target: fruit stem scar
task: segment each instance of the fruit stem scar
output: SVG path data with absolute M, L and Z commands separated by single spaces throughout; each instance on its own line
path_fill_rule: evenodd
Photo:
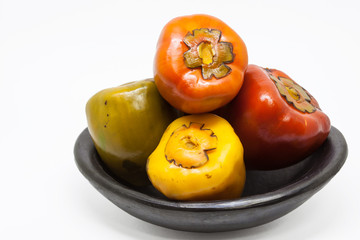
M 203 63 L 208 65 L 212 63 L 213 62 L 213 58 L 215 54 L 215 50 L 213 48 L 211 43 L 209 42 L 201 42 L 198 47 L 198 50 L 199 56 L 201 59 Z
M 201 28 L 199 29 L 194 29 L 191 34 L 190 31 L 185 37 L 183 41 L 189 49 L 183 54 L 184 58 L 184 62 L 187 67 L 191 69 L 200 68 L 202 75 L 203 79 L 211 79 L 213 76 L 218 79 L 222 78 L 226 76 L 231 73 L 231 68 L 225 64 L 232 63 L 234 59 L 233 48 L 232 43 L 228 42 L 220 42 L 221 35 L 221 31 L 216 29 Z
M 312 104 L 312 97 L 306 90 L 296 83 L 291 79 L 286 77 L 275 76 L 272 69 L 264 68 L 269 77 L 274 83 L 281 96 L 286 100 L 289 105 L 298 110 L 304 113 L 312 113 L 316 111 L 316 107 Z
M 166 145 L 165 150 L 165 157 L 168 162 L 174 164 L 179 167 L 186 168 L 195 168 L 203 166 L 209 159 L 208 152 L 216 149 L 217 145 L 217 138 L 211 129 L 205 129 L 204 124 L 192 122 L 190 122 L 189 126 L 183 125 L 175 130 L 171 135 Z

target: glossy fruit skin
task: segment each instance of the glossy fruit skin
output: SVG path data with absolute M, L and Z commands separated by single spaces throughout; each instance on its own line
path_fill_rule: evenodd
M 86 107 L 86 113 L 88 124 L 88 128 L 98 153 L 106 166 L 114 175 L 134 185 L 143 185 L 148 182 L 145 168 L 147 158 L 156 147 L 165 129 L 178 115 L 177 111 L 164 100 L 159 93 L 153 80 L 148 79 L 140 81 L 128 83 L 120 86 L 103 90 L 97 93 L 88 100 Z
M 187 201 L 192 200 L 209 200 L 230 199 L 239 198 L 244 188 L 245 178 L 245 168 L 243 160 L 243 148 L 241 143 L 230 124 L 224 119 L 214 114 L 209 114 L 187 115 L 179 118 L 172 122 L 164 133 L 158 146 L 150 156 L 147 163 L 147 172 L 150 180 L 155 188 L 156 188 L 166 196 L 171 199 Z M 185 125 L 188 126 L 190 122 L 204 124 L 204 128 L 212 130 L 217 139 L 217 148 L 208 152 L 208 161 L 202 166 L 191 168 L 184 168 L 168 161 L 165 156 L 166 148 L 168 142 L 176 129 Z
M 211 111 L 223 106 L 232 100 L 241 88 L 243 81 L 244 73 L 248 63 L 248 59 L 247 50 L 245 44 L 238 34 L 222 21 L 217 18 L 207 15 L 198 14 L 180 17 L 171 20 L 164 28 L 161 33 L 157 44 L 156 55 L 154 61 L 154 79 L 161 95 L 174 107 L 184 112 L 192 114 L 203 113 Z M 185 66 L 183 53 L 189 50 L 183 40 L 186 35 L 199 28 L 217 29 L 221 31 L 221 42 L 231 42 L 233 48 L 234 58 L 233 62 L 225 64 L 231 68 L 231 72 L 227 76 L 217 79 L 214 77 L 208 80 L 203 79 L 200 69 L 191 69 Z
M 326 139 L 330 131 L 331 125 L 328 117 L 319 107 L 317 102 L 313 97 L 311 103 L 316 107 L 316 111 L 312 113 L 304 113 L 296 109 L 281 96 L 273 81 L 269 77 L 265 69 L 255 65 L 249 65 L 245 75 L 243 87 L 235 99 L 228 105 L 220 110 L 219 114 L 226 118 L 232 125 L 243 144 L 245 149 L 244 156 L 245 162 L 247 169 L 271 170 L 286 167 L 296 163 L 308 156 L 318 148 Z M 272 69 L 274 75 L 282 77 L 291 78 L 279 70 Z

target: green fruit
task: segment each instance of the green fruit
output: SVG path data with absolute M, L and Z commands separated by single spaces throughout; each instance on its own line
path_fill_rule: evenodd
M 145 166 L 148 156 L 151 154 L 158 144 L 163 133 L 169 124 L 178 117 L 178 111 L 169 105 L 160 95 L 152 79 L 148 79 L 140 81 L 128 83 L 120 86 L 103 90 L 97 93 L 90 98 L 86 106 L 86 113 L 88 124 L 88 128 L 98 153 L 105 165 L 112 174 L 134 185 L 141 186 L 148 182 Z

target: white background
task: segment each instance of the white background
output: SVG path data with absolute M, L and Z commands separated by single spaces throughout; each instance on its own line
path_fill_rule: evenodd
M 36 0 L 0 0 L 0 148 L 1 152 L 0 185 L 0 239 L 360 239 L 360 155 L 359 136 L 360 58 L 360 7 L 358 1 L 213 1 L 162 1 L 68 0 L 58 1 Z M 248 46 L 249 63 L 282 70 L 303 86 L 316 98 L 335 126 L 344 134 L 349 146 L 349 155 L 344 166 L 329 184 L 303 205 L 286 216 L 263 226 L 245 230 L 224 233 L 204 234 L 175 231 L 155 226 L 132 217 L 115 206 L 94 189 L 80 173 L 74 163 L 73 146 L 78 135 L 87 126 L 84 109 L 87 101 L 97 91 L 131 81 L 152 77 L 152 65 L 157 39 L 163 26 L 174 17 L 194 13 L 205 13 L 217 16 L 238 32 Z

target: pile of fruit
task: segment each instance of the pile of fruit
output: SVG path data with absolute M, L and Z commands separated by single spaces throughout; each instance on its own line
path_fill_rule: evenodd
M 87 103 L 86 110 L 89 131 L 99 155 L 104 164 L 113 175 L 133 185 L 138 186 L 151 183 L 154 187 L 170 199 L 181 200 L 214 200 L 239 198 L 242 194 L 248 169 L 266 170 L 279 169 L 295 164 L 311 154 L 326 140 L 331 127 L 329 118 L 323 113 L 314 97 L 284 73 L 278 70 L 249 65 L 246 46 L 238 34 L 222 21 L 209 15 L 192 15 L 175 18 L 164 27 L 158 41 L 154 63 L 154 78 L 125 84 L 120 86 L 103 90 L 94 95 Z

